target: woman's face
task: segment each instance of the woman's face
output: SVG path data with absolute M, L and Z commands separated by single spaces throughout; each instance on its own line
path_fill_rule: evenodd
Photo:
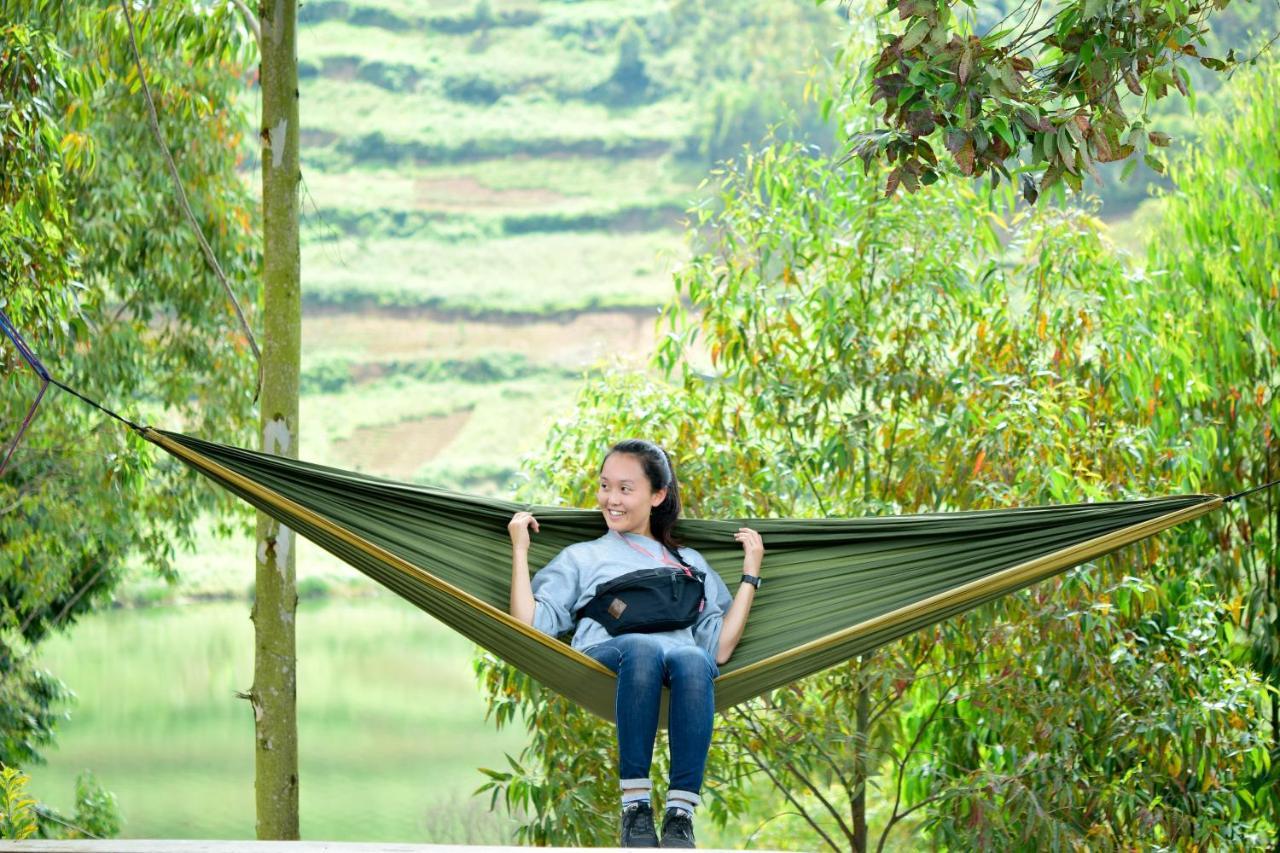
M 612 453 L 605 461 L 601 470 L 597 501 L 610 530 L 651 536 L 650 515 L 653 508 L 661 504 L 666 496 L 666 489 L 653 491 L 640 460 L 634 455 L 623 453 Z

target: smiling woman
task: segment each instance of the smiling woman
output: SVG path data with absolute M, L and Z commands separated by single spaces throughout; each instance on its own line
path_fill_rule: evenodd
M 650 801 L 650 771 L 664 687 L 671 688 L 669 713 L 671 769 L 661 841 L 663 847 L 694 847 L 692 815 L 698 805 L 714 719 L 714 680 L 737 646 L 759 582 L 763 548 L 759 533 L 744 527 L 734 535 L 744 548 L 743 582 L 735 598 L 697 550 L 680 548 L 671 531 L 680 513 L 679 487 L 671 457 L 651 441 L 627 440 L 614 445 L 603 460 L 596 500 L 609 530 L 596 540 L 568 546 L 530 580 L 528 559 L 531 532 L 538 532 L 538 522 L 530 512 L 517 512 L 508 525 L 513 547 L 511 614 L 553 637 L 574 630 L 572 645 L 617 674 L 615 715 L 620 759 L 619 773 L 623 807 L 621 845 L 656 848 L 659 844 Z

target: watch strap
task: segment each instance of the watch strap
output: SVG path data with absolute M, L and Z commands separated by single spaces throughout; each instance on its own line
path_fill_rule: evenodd
M 757 576 L 752 576 L 744 573 L 741 577 L 740 583 L 747 583 L 759 590 L 761 583 L 761 578 Z

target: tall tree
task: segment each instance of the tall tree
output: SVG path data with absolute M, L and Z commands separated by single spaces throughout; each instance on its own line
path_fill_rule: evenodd
M 1183 383 L 1185 356 L 1166 366 L 1166 388 L 1179 388 L 1177 408 L 1195 427 L 1187 431 L 1218 458 L 1212 476 L 1226 488 L 1262 484 L 1280 479 L 1280 287 L 1280 236 L 1275 225 L 1275 200 L 1280 191 L 1280 116 L 1273 107 L 1280 99 L 1280 57 L 1239 73 L 1224 95 L 1221 112 L 1201 120 L 1199 144 L 1171 164 L 1171 174 L 1179 190 L 1158 200 L 1148 259 L 1159 278 L 1162 310 L 1154 312 L 1168 338 L 1187 341 L 1203 371 L 1194 383 Z M 1242 589 L 1239 643 L 1249 645 L 1251 663 L 1273 688 L 1268 697 L 1273 757 L 1280 760 L 1280 488 L 1248 496 L 1232 518 L 1223 519 L 1215 535 L 1221 584 Z M 1280 763 L 1277 759 L 1269 783 L 1280 784 Z M 1275 801 L 1275 789 L 1259 792 Z
M 243 335 L 181 209 L 137 84 L 137 68 L 121 6 L 44 0 L 0 0 L 0 100 L 8 109 L 0 138 L 0 303 L 56 377 L 137 420 L 163 417 L 211 439 L 244 443 L 252 406 L 252 364 Z M 0 749 L 3 763 L 32 764 L 52 739 L 62 691 L 54 678 L 33 664 L 40 643 L 107 601 L 123 577 L 126 557 L 167 578 L 176 549 L 190 546 L 200 513 L 230 504 L 169 459 L 156 457 L 146 443 L 71 398 L 50 393 L 0 480 Z M 161 109 L 158 124 L 177 152 L 176 166 L 202 228 L 240 299 L 249 292 L 257 257 L 251 200 L 235 170 L 243 152 L 247 34 L 230 8 L 163 3 L 138 16 L 142 63 Z M 0 341 L 0 436 L 13 437 L 36 391 L 34 377 L 4 340 Z
M 296 458 L 298 453 L 301 311 L 298 207 L 299 167 L 299 118 L 296 41 L 297 1 L 265 2 L 259 4 L 262 104 L 261 117 L 263 218 L 263 301 L 264 331 L 262 393 L 260 405 L 261 449 L 266 452 Z M 257 521 L 256 578 L 253 618 L 256 633 L 254 683 L 250 693 L 256 728 L 256 774 L 257 834 L 260 839 L 297 839 L 299 835 L 299 790 L 296 710 L 295 573 L 295 533 L 263 513 Z
M 1060 503 L 1195 490 L 1219 477 L 1217 448 L 1187 410 L 1155 403 L 1162 375 L 1180 388 L 1201 386 L 1209 350 L 1143 324 L 1159 301 L 1147 281 L 1127 269 L 1085 214 L 1044 209 L 1030 217 L 1009 215 L 1013 197 L 985 197 L 955 183 L 890 204 L 877 203 L 876 177 L 855 179 L 795 146 L 781 146 L 724 169 L 719 209 L 694 223 L 708 242 L 678 279 L 681 291 L 657 357 L 668 383 L 642 375 L 616 376 L 585 389 L 573 418 L 559 425 L 532 478 L 564 501 L 589 493 L 599 447 L 638 428 L 677 451 L 683 492 L 693 512 L 712 517 L 861 515 Z M 766 777 L 788 809 L 804 814 L 814 845 L 853 850 L 867 844 L 861 799 L 880 804 L 872 843 L 887 844 L 892 828 L 929 819 L 936 841 L 958 848 L 1126 849 L 1141 842 L 1208 847 L 1258 841 L 1275 806 L 1258 793 L 1267 762 L 1258 677 L 1230 660 L 1240 585 L 1211 585 L 1219 558 L 1212 526 L 1231 521 L 1225 513 L 889 645 L 868 666 L 840 665 L 723 716 L 709 772 L 711 809 L 768 819 L 745 779 Z M 585 786 L 589 766 L 611 761 L 607 725 L 485 667 L 493 707 L 506 719 L 520 712 L 537 728 L 517 767 L 491 775 L 497 789 L 530 812 L 529 835 L 557 841 L 594 824 L 579 808 L 601 809 L 615 795 L 607 784 Z M 1247 548 L 1266 554 L 1257 533 Z M 1256 363 L 1240 372 L 1265 378 Z
M 1275 247 L 1255 182 L 1242 185 L 1236 205 L 1249 227 L 1211 213 L 1221 179 L 1204 179 L 1205 215 L 1180 218 L 1207 246 L 1174 265 L 1250 280 L 1243 289 L 1133 272 L 1080 211 L 1016 213 L 1012 193 L 990 194 L 966 185 L 939 186 L 889 205 L 877 202 L 880 171 L 864 179 L 793 145 L 766 147 L 719 171 L 720 197 L 694 212 L 694 260 L 680 275 L 655 365 L 668 381 L 618 374 L 585 389 L 573 418 L 558 427 L 532 478 L 546 487 L 537 497 L 577 501 L 595 474 L 595 448 L 638 427 L 678 450 L 687 505 L 706 516 L 873 514 L 1095 500 L 1180 490 L 1225 492 L 1264 479 L 1274 418 L 1274 283 L 1264 274 Z M 1242 614 L 1242 565 L 1264 586 L 1272 545 L 1261 501 L 1253 501 L 1247 525 L 1223 514 L 888 647 L 867 667 L 839 666 L 724 717 L 710 765 L 709 811 L 723 817 L 760 804 L 744 773 L 770 778 L 780 805 L 805 814 L 814 843 L 841 849 L 865 844 L 859 799 L 879 789 L 878 838 L 927 818 L 937 840 L 952 846 L 1124 848 L 1144 841 L 1205 846 L 1255 842 L 1273 819 L 1258 676 L 1231 660 L 1242 624 L 1273 649 L 1266 607 Z M 527 841 L 583 841 L 606 829 L 584 816 L 609 804 L 614 791 L 582 782 L 612 754 L 608 728 L 483 658 L 479 666 L 499 722 L 523 715 L 531 730 L 531 745 L 508 770 L 491 772 L 493 792 L 528 811 Z M 1231 162 L 1237 173 L 1268 176 L 1270 113 L 1249 124 L 1250 154 Z M 867 119 L 852 107 L 844 122 L 857 128 Z M 1251 251 L 1232 248 L 1248 230 Z

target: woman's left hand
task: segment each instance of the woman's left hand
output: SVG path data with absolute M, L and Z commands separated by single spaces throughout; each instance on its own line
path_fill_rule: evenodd
M 744 551 L 744 557 L 743 572 L 748 575 L 759 576 L 764 553 L 764 547 L 760 534 L 751 528 L 743 527 L 733 537 L 742 544 Z

